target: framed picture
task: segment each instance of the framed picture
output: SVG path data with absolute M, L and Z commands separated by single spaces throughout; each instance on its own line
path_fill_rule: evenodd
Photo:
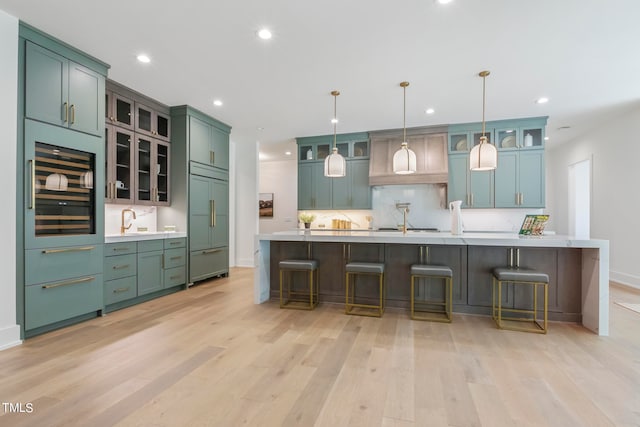
M 274 193 L 259 193 L 259 218 L 273 218 L 273 199 Z

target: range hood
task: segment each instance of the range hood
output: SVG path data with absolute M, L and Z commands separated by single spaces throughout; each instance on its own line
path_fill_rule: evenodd
M 402 129 L 369 132 L 371 145 L 369 171 L 369 185 L 436 184 L 446 184 L 448 180 L 447 133 L 447 126 L 435 126 L 431 127 L 406 128 L 408 147 L 415 152 L 417 160 L 417 173 L 405 175 L 398 175 L 393 172 L 392 165 L 393 154 L 400 148 L 403 139 L 403 133 Z

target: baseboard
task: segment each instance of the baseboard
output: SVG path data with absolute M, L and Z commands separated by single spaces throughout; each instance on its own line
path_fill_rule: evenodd
M 254 260 L 253 258 L 248 258 L 246 259 L 240 258 L 236 260 L 235 267 L 255 267 Z
M 636 289 L 636 290 L 640 290 L 640 277 L 638 276 L 628 274 L 614 271 L 610 271 L 609 277 L 611 281 L 615 282 L 621 285 Z
M 22 340 L 20 340 L 20 329 L 19 325 L 15 325 L 1 329 L 0 330 L 0 351 L 22 344 Z

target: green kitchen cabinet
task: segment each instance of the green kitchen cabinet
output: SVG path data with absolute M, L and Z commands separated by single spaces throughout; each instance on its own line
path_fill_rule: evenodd
M 144 135 L 136 134 L 135 189 L 135 204 L 142 205 L 167 206 L 170 205 L 170 145 L 166 142 L 153 138 Z
M 138 242 L 137 263 L 137 292 L 138 296 L 154 292 L 163 289 L 163 279 L 164 275 L 163 268 L 163 262 L 164 248 L 162 240 L 147 240 Z
M 495 172 L 495 208 L 544 208 L 545 202 L 544 149 L 531 149 L 529 150 L 521 150 L 499 151 L 498 156 L 498 166 Z
M 333 187 L 332 182 L 333 178 L 324 177 L 324 163 L 315 162 L 313 163 L 303 163 L 298 165 L 298 209 L 331 209 L 332 205 L 332 201 Z
M 331 180 L 332 190 L 332 209 L 371 209 L 371 189 L 369 185 L 369 159 L 355 160 L 346 160 L 346 176 L 339 178 L 325 178 Z
M 105 244 L 104 273 L 104 305 L 108 306 L 115 303 L 136 297 L 137 293 L 137 247 L 136 242 L 122 242 Z
M 106 172 L 105 191 L 105 202 L 116 204 L 134 204 L 136 193 L 135 185 L 136 171 L 135 167 L 136 161 L 135 136 L 134 132 L 130 130 L 111 125 L 105 125 L 105 168 Z
M 191 160 L 225 170 L 229 170 L 229 135 L 227 131 L 219 128 L 214 125 L 199 118 L 192 116 L 189 120 L 190 144 L 190 158 Z
M 462 200 L 462 208 L 489 208 L 494 207 L 494 175 L 493 171 L 471 171 L 469 167 L 469 153 L 455 153 L 449 155 L 448 197 L 448 202 L 456 200 Z
M 99 136 L 103 133 L 105 77 L 98 72 L 75 62 L 57 53 L 31 42 L 27 40 L 25 65 L 26 79 L 25 104 L 25 117 Z

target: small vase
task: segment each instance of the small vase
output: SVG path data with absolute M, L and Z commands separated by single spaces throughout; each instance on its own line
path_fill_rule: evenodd
M 304 225 L 306 229 L 310 229 L 311 223 L 304 223 Z

